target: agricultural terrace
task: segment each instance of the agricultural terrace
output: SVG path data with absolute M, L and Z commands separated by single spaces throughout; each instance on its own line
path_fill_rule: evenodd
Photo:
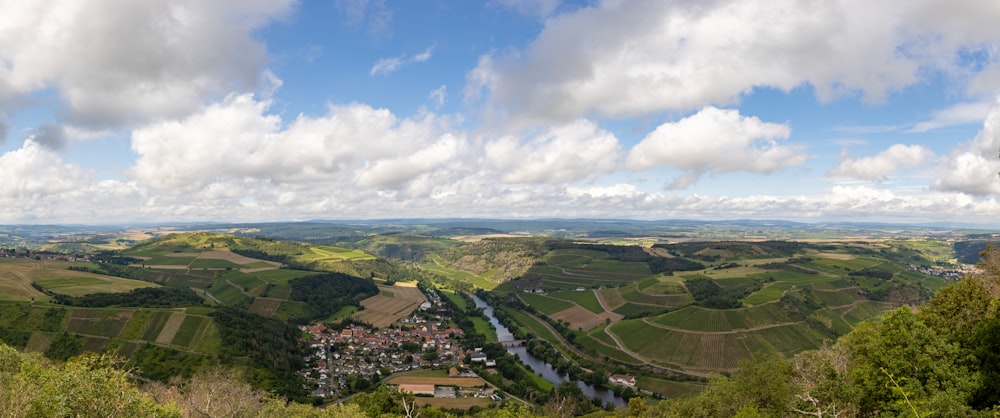
M 172 309 L 96 308 L 66 308 L 59 306 L 30 306 L 26 304 L 0 304 L 0 328 L 6 337 L 0 339 L 17 347 L 21 347 L 30 351 L 45 352 L 56 334 L 66 332 L 83 337 L 84 349 L 99 352 L 113 342 L 117 345 L 132 348 L 148 342 L 188 351 L 217 354 L 221 345 L 219 330 L 213 321 L 202 312 L 188 313 L 184 310 Z
M 513 283 L 520 288 L 539 288 L 550 291 L 573 290 L 580 288 L 596 288 L 606 286 L 616 286 L 634 282 L 650 275 L 649 265 L 645 262 L 612 260 L 606 252 L 586 249 L 556 249 L 546 254 L 538 265 L 532 267 L 518 280 Z
M 876 248 L 858 244 L 825 243 L 822 248 L 802 243 L 714 243 L 696 242 L 677 247 L 662 246 L 651 249 L 710 262 L 703 270 L 652 275 L 644 263 L 612 260 L 606 252 L 583 249 L 561 249 L 551 251 L 522 278 L 511 283 L 512 293 L 539 313 L 588 333 L 576 335 L 577 345 L 610 358 L 627 363 L 645 360 L 697 372 L 732 370 L 738 361 L 759 350 L 788 356 L 804 350 L 818 348 L 825 341 L 847 333 L 857 324 L 900 304 L 943 285 L 942 279 L 918 272 L 879 254 L 903 254 L 906 261 L 915 259 L 912 250 L 883 246 Z
M 466 282 L 482 289 L 493 290 L 501 283 L 492 281 L 485 277 L 469 272 L 453 268 L 447 267 L 447 263 L 437 254 L 432 254 L 427 257 L 429 261 L 421 264 L 421 268 L 428 272 L 462 282 Z
M 394 286 L 379 285 L 379 294 L 365 299 L 361 303 L 365 309 L 356 313 L 354 317 L 359 320 L 370 324 L 375 327 L 382 328 L 388 326 L 396 321 L 409 315 L 418 308 L 420 304 L 426 301 L 424 294 L 412 283 L 397 282 Z
M 280 267 L 281 263 L 256 259 L 240 255 L 227 250 L 211 250 L 213 251 L 167 253 L 147 258 L 140 262 L 131 266 L 154 269 L 173 270 L 239 270 L 245 272 L 252 272 L 276 269 Z

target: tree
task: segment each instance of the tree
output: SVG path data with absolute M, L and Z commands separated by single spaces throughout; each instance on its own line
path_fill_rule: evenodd
M 969 411 L 967 403 L 978 384 L 976 375 L 970 367 L 973 361 L 971 356 L 962 352 L 957 344 L 948 341 L 918 319 L 907 306 L 885 314 L 880 322 L 864 322 L 840 340 L 853 363 L 847 373 L 849 381 L 856 387 L 860 414 L 871 415 L 889 412 L 898 414 L 909 410 L 908 401 L 920 410 L 943 416 L 957 416 Z M 903 397 L 904 392 L 908 400 Z
M 997 313 L 995 304 L 986 285 L 986 281 L 978 277 L 966 277 L 957 282 L 951 283 L 937 292 L 930 300 L 919 308 L 918 318 L 938 333 L 967 347 L 977 330 L 986 322 L 996 317 Z

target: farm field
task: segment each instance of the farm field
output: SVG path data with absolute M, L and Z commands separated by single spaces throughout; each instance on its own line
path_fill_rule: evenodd
M 431 261 L 424 263 L 420 266 L 425 270 L 432 273 L 469 283 L 475 286 L 488 290 L 494 290 L 500 283 L 488 280 L 487 278 L 465 271 L 445 267 L 443 261 L 440 256 L 433 254 L 427 258 Z
M 426 299 L 422 292 L 413 284 L 397 283 L 393 286 L 379 285 L 380 294 L 367 298 L 360 303 L 366 308 L 354 316 L 359 320 L 369 323 L 376 327 L 385 327 L 399 319 L 407 316 L 415 310 Z
M 173 270 L 236 270 L 247 272 L 276 269 L 280 268 L 282 263 L 251 258 L 228 251 L 216 250 L 207 250 L 199 252 L 182 252 L 159 254 L 145 259 L 140 263 L 132 264 L 132 266 L 152 269 Z
M 640 263 L 612 260 L 607 252 L 583 249 L 552 250 L 541 259 L 545 262 L 528 270 L 524 277 L 508 284 L 517 297 L 543 315 L 566 324 L 571 331 L 590 331 L 576 336 L 576 345 L 604 357 L 627 363 L 628 351 L 658 364 L 700 373 L 732 370 L 738 362 L 756 352 L 770 352 L 785 356 L 821 346 L 824 341 L 846 333 L 858 322 L 869 319 L 905 302 L 870 300 L 872 294 L 888 295 L 891 288 L 939 288 L 943 280 L 910 270 L 908 266 L 877 255 L 885 246 L 875 248 L 863 243 L 826 243 L 821 246 L 803 243 L 694 242 L 686 249 L 674 251 L 670 256 L 713 262 L 701 270 L 656 274 L 635 267 Z M 529 320 L 512 314 L 517 321 L 540 337 L 553 341 L 554 336 L 534 330 Z M 891 281 L 852 273 L 872 269 L 891 275 Z M 699 295 L 688 289 L 688 282 L 698 283 Z M 905 291 L 902 295 L 917 295 L 917 291 Z M 653 248 L 666 253 L 668 246 Z
M 466 387 L 471 387 L 482 386 L 487 383 L 482 379 L 478 377 L 449 377 L 445 376 L 441 377 L 431 376 L 409 375 L 402 375 L 390 379 L 387 383 L 396 385 L 405 384 L 430 384 L 447 386 Z
M 52 260 L 37 260 L 21 258 L 0 258 L 0 300 L 17 301 L 48 301 L 49 297 L 31 285 L 33 283 L 51 292 L 73 296 L 81 296 L 85 294 L 102 292 L 109 293 L 127 292 L 133 289 L 147 287 L 157 287 L 158 285 L 144 281 L 127 279 L 85 272 L 68 270 L 72 266 L 83 266 L 87 263 Z

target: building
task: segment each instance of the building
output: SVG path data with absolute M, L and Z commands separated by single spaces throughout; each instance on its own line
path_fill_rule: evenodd
M 608 379 L 610 383 L 624 385 L 632 387 L 636 385 L 636 377 L 631 375 L 623 374 L 612 374 Z
M 400 384 L 398 389 L 402 392 L 407 392 L 411 393 L 415 395 L 425 395 L 434 396 L 435 390 L 435 385 L 431 384 Z

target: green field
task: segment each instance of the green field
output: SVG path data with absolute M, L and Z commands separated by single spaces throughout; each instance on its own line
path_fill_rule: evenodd
M 597 314 L 605 312 L 593 291 L 589 289 L 582 291 L 569 291 L 553 292 L 548 295 L 555 298 L 573 302 Z
M 783 295 L 785 291 L 796 285 L 791 282 L 782 281 L 765 284 L 762 289 L 749 295 L 741 300 L 742 303 L 751 306 L 759 305 L 764 303 L 776 301 Z
M 562 300 L 556 299 L 542 295 L 536 294 L 519 294 L 518 296 L 525 302 L 546 315 L 550 315 L 564 310 L 574 306 L 572 303 Z
M 487 342 L 494 342 L 498 341 L 497 336 L 495 331 L 486 320 L 481 317 L 470 317 L 469 318 L 475 327 L 476 333 L 477 333 L 485 337 Z
M 66 287 L 70 287 L 92 285 L 100 285 L 108 283 L 105 280 L 94 277 L 78 277 L 74 278 L 52 279 L 35 281 L 34 283 L 48 290 Z
M 477 287 L 487 290 L 494 290 L 500 283 L 488 280 L 485 278 L 468 272 L 444 267 L 444 262 L 438 255 L 431 255 L 429 258 L 431 262 L 424 263 L 420 266 L 426 271 L 459 281 L 469 283 Z
M 243 265 L 235 263 L 231 261 L 222 259 L 198 258 L 191 263 L 189 267 L 193 269 L 224 269 L 228 268 L 233 269 L 238 269 L 244 267 Z

